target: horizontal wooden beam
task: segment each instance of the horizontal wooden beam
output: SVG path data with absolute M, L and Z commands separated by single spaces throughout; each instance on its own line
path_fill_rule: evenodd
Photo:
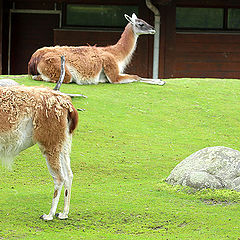
M 152 0 L 153 4 L 161 5 L 165 5 L 169 4 L 172 0 L 153 0 L 153 2 Z
M 240 5 L 240 1 L 238 0 L 204 0 L 194 0 L 196 1 L 188 0 L 176 0 L 176 5 L 179 6 L 184 6 L 201 7 L 239 7 Z

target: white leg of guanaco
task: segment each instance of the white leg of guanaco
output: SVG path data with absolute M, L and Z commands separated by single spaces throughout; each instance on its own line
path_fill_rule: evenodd
M 138 81 L 142 82 L 156 85 L 160 85 L 161 86 L 165 84 L 166 82 L 160 79 L 156 79 L 144 78 L 140 78 L 140 80 Z
M 60 219 L 67 219 L 68 217 L 68 216 L 70 205 L 71 190 L 73 175 L 70 165 L 70 154 L 71 148 L 72 136 L 66 132 L 66 137 L 67 135 L 66 141 L 63 147 L 63 152 L 59 155 L 61 155 L 60 160 L 61 158 L 61 164 L 63 172 L 64 178 L 64 208 L 62 213 L 58 213 L 56 216 Z
M 64 184 L 64 208 L 63 212 L 56 215 L 59 219 L 67 219 L 68 217 L 69 210 L 70 206 L 71 188 L 73 176 L 70 166 L 66 166 L 66 171 L 68 171 L 68 176 L 65 181 Z
M 53 178 L 54 182 L 54 195 L 52 201 L 52 203 L 50 211 L 48 215 L 45 214 L 41 216 L 42 219 L 48 221 L 48 220 L 52 220 L 54 215 L 55 215 L 56 211 L 60 196 L 62 187 L 63 185 L 63 180 L 62 176 L 58 175 L 57 175 L 54 173 L 49 165 L 50 164 L 47 164 L 50 172 Z

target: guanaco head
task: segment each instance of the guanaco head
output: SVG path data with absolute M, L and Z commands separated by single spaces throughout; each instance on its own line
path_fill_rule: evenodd
M 132 17 L 131 17 L 126 14 L 124 15 L 128 22 L 130 22 L 132 24 L 134 33 L 137 35 L 148 34 L 155 34 L 156 30 L 155 32 L 154 28 L 143 20 L 138 18 L 137 17 L 135 13 L 134 14 L 133 12 Z

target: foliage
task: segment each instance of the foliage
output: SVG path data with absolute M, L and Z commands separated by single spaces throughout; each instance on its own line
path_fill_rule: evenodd
M 228 190 L 209 190 L 195 191 L 189 188 L 168 185 L 164 181 L 174 167 L 182 160 L 194 152 L 205 147 L 221 145 L 239 150 L 240 80 L 200 79 L 170 79 L 163 87 L 139 83 L 117 85 L 107 84 L 80 86 L 74 84 L 62 85 L 61 91 L 71 93 L 81 93 L 88 96 L 88 99 L 74 98 L 73 102 L 76 108 L 86 110 L 79 112 L 80 124 L 74 136 L 71 158 L 74 176 L 69 220 L 63 221 L 55 219 L 51 222 L 43 222 L 38 216 L 49 211 L 53 192 L 53 183 L 45 162 L 37 146 L 28 149 L 17 156 L 12 172 L 0 167 L 0 214 L 0 239 L 142 239 L 240 239 L 239 227 L 240 193 Z M 21 76 L 15 80 L 26 85 L 44 85 L 53 88 L 54 84 L 34 81 L 25 76 Z M 57 208 L 60 212 L 63 207 L 63 195 Z

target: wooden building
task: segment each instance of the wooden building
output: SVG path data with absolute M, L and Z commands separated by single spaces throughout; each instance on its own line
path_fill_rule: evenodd
M 27 64 L 33 52 L 40 47 L 58 45 L 93 45 L 102 46 L 116 43 L 119 38 L 127 22 L 123 17 L 123 13 L 130 13 L 134 12 L 141 18 L 156 26 L 157 36 L 139 36 L 138 46 L 127 72 L 145 77 L 151 77 L 157 70 L 157 75 L 162 78 L 183 77 L 206 77 L 229 78 L 240 78 L 240 0 L 234 0 L 124 0 L 120 1 L 114 0 L 7 0 L 0 0 L 0 74 L 27 74 Z M 157 24 L 160 15 L 161 25 Z

